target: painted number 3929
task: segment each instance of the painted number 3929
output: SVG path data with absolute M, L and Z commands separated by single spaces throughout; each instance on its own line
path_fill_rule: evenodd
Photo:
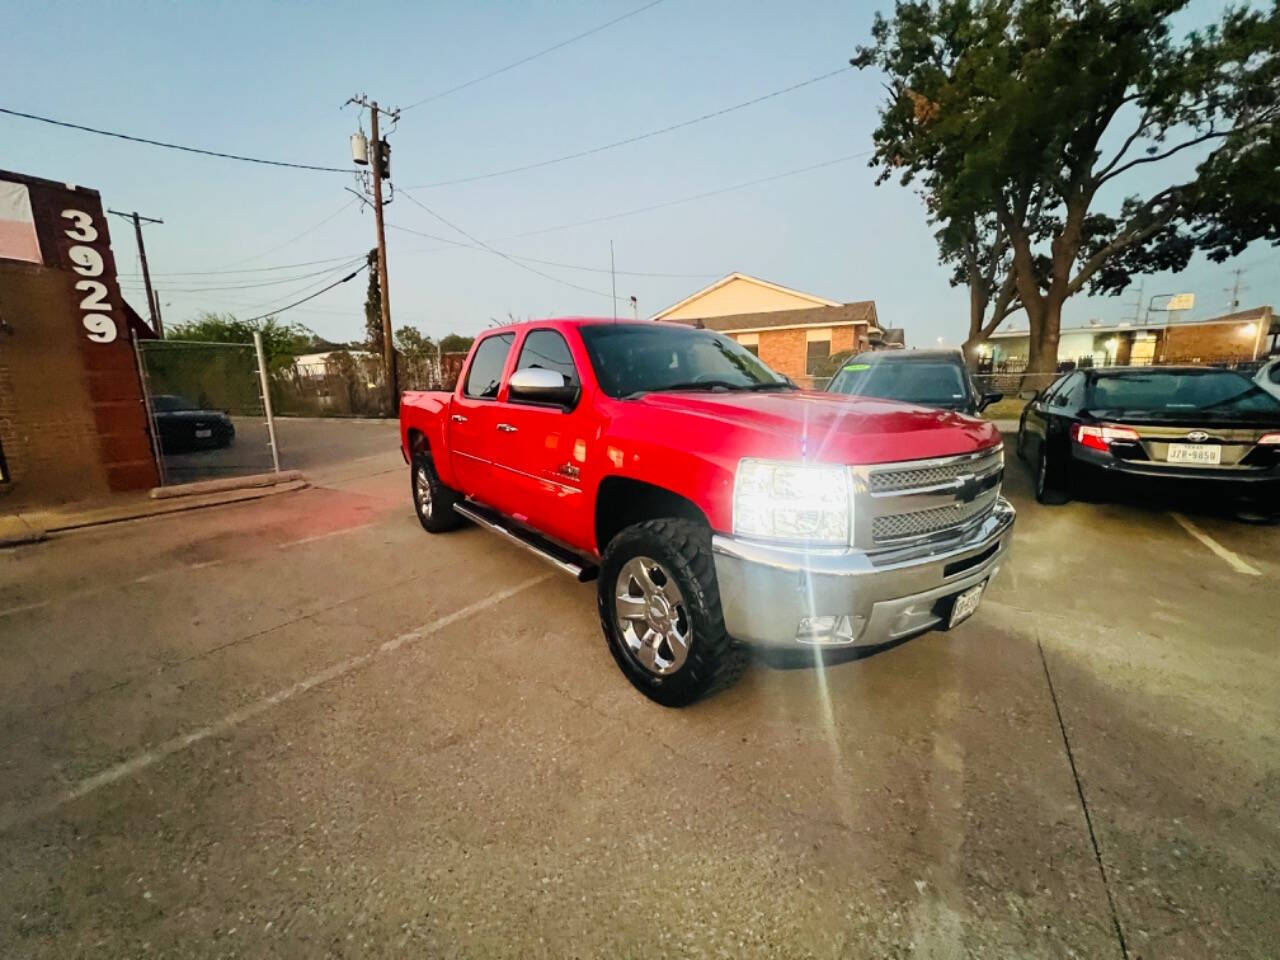
M 90 340 L 100 343 L 110 343 L 118 338 L 117 325 L 111 316 L 107 285 L 99 279 L 105 271 L 104 257 L 97 249 L 88 245 L 99 239 L 99 233 L 88 213 L 73 208 L 61 211 L 61 216 L 72 224 L 64 230 L 65 235 L 77 243 L 67 250 L 73 271 L 82 278 L 75 283 L 75 289 L 83 296 L 79 303 L 82 312 L 82 323 Z

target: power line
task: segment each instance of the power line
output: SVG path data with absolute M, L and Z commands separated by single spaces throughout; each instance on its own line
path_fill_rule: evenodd
M 301 299 L 282 307 L 277 308 L 260 315 L 250 318 L 244 322 L 248 323 L 274 316 L 300 305 L 316 297 L 341 284 L 348 282 L 369 266 L 367 262 L 344 277 Z
M 289 277 L 250 283 L 240 283 L 187 288 L 179 287 L 166 287 L 166 290 L 189 293 L 249 289 L 253 289 L 284 284 L 289 284 L 321 276 L 327 276 L 353 265 L 364 257 L 364 254 L 348 258 L 338 267 L 331 266 L 321 270 Z M 131 280 L 125 282 L 137 284 L 137 281 Z
M 230 267 L 254 260 L 266 255 L 277 251 L 312 233 L 334 219 L 355 203 L 358 199 L 352 199 L 347 201 L 335 211 L 291 238 L 273 247 L 253 255 L 248 256 L 224 265 L 224 267 Z
M 684 197 L 660 202 L 629 210 L 559 225 L 498 237 L 498 241 L 513 240 L 637 215 L 673 206 L 692 202 L 832 166 L 869 155 L 875 151 L 867 150 L 814 164 Z
M 854 67 L 845 66 L 789 86 L 685 121 L 588 149 L 557 157 L 523 165 L 471 176 L 411 186 L 403 189 L 423 189 L 474 182 L 545 167 L 567 161 L 585 157 L 664 134 L 731 113 L 786 94 L 847 72 Z
M 612 299 L 612 294 L 578 285 L 546 273 L 528 265 L 485 243 L 425 205 L 403 188 L 398 192 L 433 217 L 465 237 L 473 243 L 499 256 L 513 265 L 549 280 L 574 289 Z
M 119 139 L 123 140 L 196 154 L 263 165 L 314 171 L 350 173 L 350 169 L 265 159 L 204 149 L 115 132 L 64 121 L 2 107 L 0 113 L 44 123 L 60 127 Z
M 417 106 L 437 100 L 504 73 L 608 28 L 622 21 L 639 14 L 663 2 L 663 0 L 651 0 L 653 1 L 606 22 L 551 46 L 482 75 L 414 102 L 403 108 L 402 113 Z
M 255 268 L 246 268 L 242 270 L 232 270 L 153 272 L 152 277 L 197 277 L 218 275 L 259 273 L 324 264 L 330 264 L 348 261 L 364 254 L 352 254 L 332 258 Z M 140 273 L 118 273 L 119 277 L 141 277 Z
M 492 249 L 475 244 L 465 243 L 388 222 L 387 227 L 391 229 L 444 243 L 454 247 L 477 250 L 493 253 Z M 612 273 L 609 268 L 597 267 L 559 262 L 512 254 L 506 254 L 512 259 L 554 267 L 598 273 Z M 700 273 L 678 273 L 644 272 L 617 270 L 617 274 L 628 276 L 652 278 L 706 279 L 722 274 Z

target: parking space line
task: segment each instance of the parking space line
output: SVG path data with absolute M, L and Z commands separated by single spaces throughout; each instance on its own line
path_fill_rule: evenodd
M 310 543 L 346 534 L 365 529 L 373 524 L 361 524 L 361 525 L 344 528 L 295 540 L 289 541 L 278 545 L 276 549 L 285 549 L 291 547 Z
M 1192 536 L 1199 541 L 1239 573 L 1252 576 L 1262 576 L 1261 572 L 1252 566 L 1235 553 L 1220 544 L 1207 534 L 1201 530 L 1180 513 L 1175 512 L 1171 514 L 1175 521 L 1181 526 Z
M 169 757 L 213 737 L 221 736 L 248 721 L 318 686 L 343 676 L 371 662 L 378 657 L 420 642 L 451 625 L 504 601 L 551 578 L 553 573 L 545 573 L 489 595 L 482 599 L 382 643 L 371 651 L 346 658 L 306 678 L 229 713 L 213 723 L 164 742 L 82 780 L 66 791 L 47 800 L 0 819 L 0 832 L 30 822 L 101 788 L 139 773 Z

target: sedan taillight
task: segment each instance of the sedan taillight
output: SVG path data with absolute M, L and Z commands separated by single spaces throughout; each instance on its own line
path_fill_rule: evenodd
M 1084 447 L 1102 452 L 1110 452 L 1110 443 L 1115 442 L 1138 442 L 1140 438 L 1137 432 L 1129 428 L 1112 425 L 1095 425 L 1074 424 L 1071 429 L 1072 438 Z
M 1259 445 L 1280 445 L 1280 433 L 1269 433 L 1264 435 L 1257 441 Z

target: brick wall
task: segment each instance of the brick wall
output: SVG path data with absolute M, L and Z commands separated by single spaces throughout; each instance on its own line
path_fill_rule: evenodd
M 764 331 L 759 334 L 759 357 L 774 370 L 793 378 L 801 378 L 806 376 L 806 331 L 802 329 L 791 329 L 787 330 Z
M 28 185 L 44 265 L 0 260 L 0 314 L 13 332 L 0 336 L 0 435 L 11 480 L 0 485 L 7 506 L 49 504 L 93 498 L 109 492 L 149 487 L 158 482 L 129 332 L 118 288 L 106 221 L 96 191 L 0 172 L 0 178 Z M 88 214 L 87 226 L 64 215 L 68 209 Z M 87 273 L 73 271 L 78 261 L 82 268 L 87 254 L 92 264 Z
M 1231 359 L 1246 360 L 1253 358 L 1257 333 L 1256 321 L 1216 324 L 1172 325 L 1165 330 L 1156 354 L 1166 362 L 1207 362 Z M 1251 323 L 1256 324 L 1253 333 L 1248 328 Z M 1261 345 L 1262 350 L 1266 345 L 1264 336 Z
M 807 376 L 806 368 L 807 348 L 806 330 L 802 329 L 775 330 L 759 332 L 758 354 L 762 360 L 775 370 L 798 380 Z M 864 326 L 846 325 L 831 328 L 831 354 L 853 350 L 867 349 Z

